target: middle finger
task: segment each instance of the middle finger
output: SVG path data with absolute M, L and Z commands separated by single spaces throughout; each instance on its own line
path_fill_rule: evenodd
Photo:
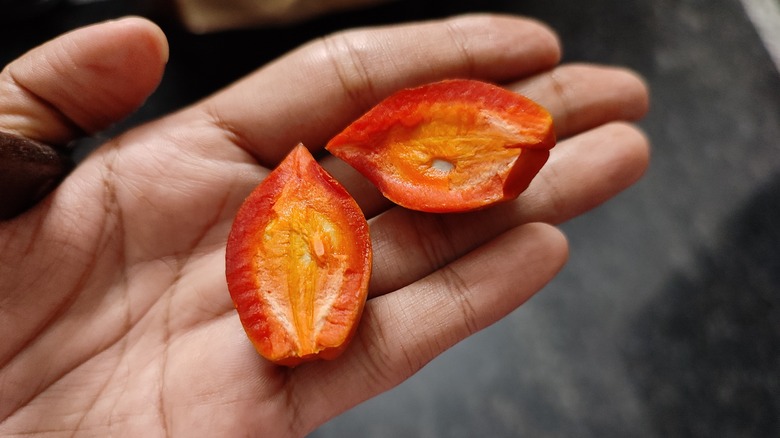
M 526 191 L 516 200 L 480 211 L 458 214 L 426 214 L 395 207 L 371 220 L 371 232 L 374 251 L 374 267 L 370 285 L 370 296 L 381 295 L 411 284 L 504 232 L 525 223 L 536 222 L 559 223 L 585 212 L 610 198 L 636 181 L 646 168 L 648 160 L 648 141 L 639 130 L 628 124 L 614 123 L 587 132 L 564 141 L 558 146 L 555 154 Z

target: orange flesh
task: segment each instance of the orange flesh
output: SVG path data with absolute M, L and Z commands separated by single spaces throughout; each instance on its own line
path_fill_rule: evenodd
M 344 189 L 317 164 L 305 148 L 299 146 L 247 199 L 238 214 L 229 238 L 226 256 L 228 286 L 245 329 L 259 353 L 271 361 L 285 365 L 294 365 L 313 358 L 333 358 L 342 351 L 353 334 L 366 299 L 371 257 L 367 224 L 357 205 Z
M 523 97 L 489 84 L 466 80 L 451 80 L 402 91 L 391 96 L 335 137 L 326 147 L 330 152 L 346 161 L 377 185 L 386 197 L 405 207 L 436 212 L 470 210 L 515 197 L 525 188 L 547 159 L 550 149 L 555 143 L 551 115 L 537 104 Z
M 395 125 L 388 131 L 386 153 L 378 158 L 383 165 L 390 166 L 392 162 L 399 172 L 399 177 L 410 179 L 425 178 L 427 183 L 439 185 L 446 189 L 457 190 L 467 189 L 509 168 L 519 154 L 517 149 L 506 148 L 504 145 L 522 143 L 523 137 L 517 133 L 491 125 L 491 120 L 496 120 L 490 113 L 461 103 L 448 105 L 436 103 L 418 111 L 436 114 L 436 118 L 430 119 L 413 127 Z

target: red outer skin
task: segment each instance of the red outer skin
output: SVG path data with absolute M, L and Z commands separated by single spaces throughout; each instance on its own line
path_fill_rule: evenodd
M 229 291 L 247 335 L 259 353 L 269 360 L 280 365 L 293 366 L 312 359 L 333 359 L 343 351 L 354 334 L 366 300 L 372 260 L 371 246 L 367 223 L 358 205 L 342 186 L 320 166 L 304 146 L 299 144 L 288 156 L 248 197 L 239 210 L 228 238 L 226 250 L 226 274 Z M 328 294 L 337 294 L 327 320 L 328 334 L 321 336 L 323 344 L 317 351 L 301 355 L 290 350 L 291 340 L 284 323 L 269 305 L 267 291 L 261 290 L 261 281 L 258 274 L 264 266 L 276 275 L 288 275 L 274 265 L 273 256 L 263 244 L 264 231 L 275 216 L 273 208 L 285 189 L 294 189 L 296 203 L 294 207 L 310 211 L 315 208 L 334 222 L 338 233 L 344 236 L 347 247 L 338 248 L 346 266 L 343 286 L 337 290 L 330 290 Z M 289 295 L 299 291 L 286 290 Z
M 478 81 L 458 79 L 439 82 L 398 92 L 384 100 L 330 141 L 326 149 L 352 166 L 373 182 L 388 199 L 407 208 L 430 212 L 457 212 L 483 208 L 494 203 L 514 199 L 525 190 L 549 157 L 549 151 L 556 143 L 551 115 L 542 107 L 529 99 L 494 85 Z M 391 130 L 412 130 L 439 117 L 438 113 L 430 109 L 433 104 L 452 106 L 454 114 L 483 111 L 505 126 L 510 126 L 521 133 L 522 141 L 507 137 L 502 149 L 517 149 L 517 156 L 514 163 L 509 162 L 506 169 L 468 187 L 452 188 L 430 180 L 418 173 L 414 178 L 402 175 L 402 163 L 388 157 L 391 147 L 417 147 L 411 143 L 390 145 Z M 466 114 L 457 126 L 462 130 L 473 129 L 476 134 L 484 133 L 484 122 Z M 412 134 L 408 134 L 411 140 L 420 140 Z M 471 177 L 462 172 L 460 176 Z M 486 156 L 485 161 L 493 159 Z

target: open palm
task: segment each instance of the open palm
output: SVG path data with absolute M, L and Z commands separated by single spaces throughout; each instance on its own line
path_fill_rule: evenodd
M 101 146 L 74 170 L 53 193 L 25 214 L 0 226 L 0 435 L 32 433 L 147 436 L 301 436 L 354 405 L 399 384 L 442 351 L 514 310 L 553 277 L 567 259 L 566 241 L 554 226 L 599 204 L 634 182 L 647 166 L 647 141 L 629 121 L 643 116 L 648 102 L 643 82 L 625 70 L 585 65 L 558 66 L 559 48 L 555 36 L 543 26 L 527 19 L 478 15 L 427 23 L 338 33 L 306 45 L 209 98 L 166 117 L 131 130 Z M 257 355 L 244 333 L 227 292 L 224 274 L 225 241 L 236 210 L 245 197 L 298 141 L 320 154 L 322 164 L 349 189 L 369 218 L 375 255 L 370 297 L 354 341 L 340 358 L 290 369 L 273 366 Z M 452 77 L 469 77 L 501 83 L 544 104 L 553 114 L 560 141 L 544 169 L 518 200 L 480 212 L 454 215 L 421 214 L 393 206 L 357 173 L 320 150 L 327 140 L 381 99 L 400 88 Z M 63 143 L 83 133 L 94 133 L 141 105 L 160 79 L 168 51 L 161 31 L 146 20 L 133 18 L 80 29 L 30 52 L 7 67 L 0 78 L 0 128 L 48 143 Z

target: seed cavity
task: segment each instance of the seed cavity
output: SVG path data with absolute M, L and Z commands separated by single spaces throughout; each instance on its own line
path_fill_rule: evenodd
M 434 158 L 431 164 L 431 168 L 444 173 L 448 173 L 452 171 L 455 167 L 453 163 L 447 160 L 439 158 Z

